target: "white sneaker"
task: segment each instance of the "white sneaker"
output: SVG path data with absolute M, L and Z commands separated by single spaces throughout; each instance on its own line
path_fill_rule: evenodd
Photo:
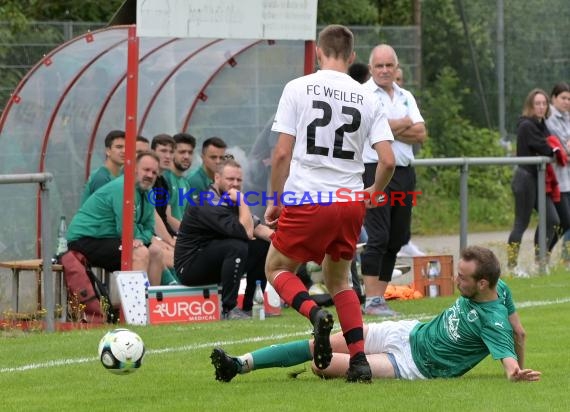
M 398 278 L 399 277 L 403 275 L 403 274 L 402 270 L 398 269 L 394 269 L 392 275 L 392 279 Z
M 425 256 L 426 254 L 422 251 L 414 244 L 410 241 L 408 243 L 401 248 L 397 255 L 397 257 L 410 257 Z
M 322 283 L 315 283 L 308 289 L 309 295 L 318 295 L 329 294 L 329 292 L 325 285 Z
M 528 278 L 530 277 L 528 272 L 518 266 L 517 266 L 511 270 L 512 276 L 522 278 Z

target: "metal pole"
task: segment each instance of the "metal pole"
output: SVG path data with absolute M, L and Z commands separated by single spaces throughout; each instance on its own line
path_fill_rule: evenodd
M 125 151 L 123 215 L 122 230 L 122 241 L 121 270 L 126 271 L 131 270 L 132 265 L 134 229 L 135 182 L 135 161 L 137 126 L 138 73 L 139 53 L 139 42 L 136 33 L 136 26 L 132 25 L 128 28 L 127 65 L 126 102 Z
M 506 141 L 507 137 L 505 115 L 505 86 L 504 51 L 504 0 L 497 0 L 497 72 L 498 94 L 498 116 L 500 137 L 502 141 Z
M 36 183 L 47 183 L 53 179 L 53 175 L 50 173 L 31 173 L 27 174 L 6 174 L 0 175 L 0 184 L 13 184 Z
M 421 48 L 422 41 L 421 28 L 422 24 L 421 15 L 421 0 L 413 0 L 413 23 L 415 27 L 414 46 L 414 82 L 416 85 L 417 90 L 421 90 L 422 84 L 422 46 Z
M 47 311 L 46 316 L 46 328 L 47 332 L 55 332 L 55 303 L 53 285 L 53 276 L 51 258 L 53 252 L 51 230 L 51 220 L 49 210 L 49 190 L 46 183 L 40 183 L 41 197 L 42 232 L 41 251 L 43 263 L 42 266 L 43 273 L 42 280 L 42 285 L 44 293 L 44 297 L 45 307 Z
M 467 247 L 468 219 L 468 174 L 469 166 L 466 162 L 460 169 L 460 251 Z
M 546 265 L 546 247 L 547 249 L 546 240 L 546 201 L 545 176 L 546 164 L 542 163 L 538 165 L 538 207 L 539 222 L 538 233 L 538 245 L 539 249 L 538 268 L 539 273 L 545 273 Z
M 315 69 L 316 49 L 316 42 L 308 39 L 305 43 L 304 66 L 304 74 L 306 75 L 314 73 Z

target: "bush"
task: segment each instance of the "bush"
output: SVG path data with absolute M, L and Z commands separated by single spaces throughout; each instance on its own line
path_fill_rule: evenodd
M 454 69 L 445 66 L 431 88 L 427 89 L 422 96 L 422 110 L 428 130 L 429 136 L 419 156 L 424 158 L 475 157 L 500 157 L 505 155 L 504 150 L 499 143 L 499 133 L 485 128 L 477 128 L 463 116 L 462 97 L 471 91 L 462 87 Z M 417 233 L 429 233 L 433 231 L 455 232 L 459 227 L 459 190 L 460 172 L 459 167 L 417 167 L 418 182 L 417 188 L 423 192 L 418 202 L 418 207 L 414 214 L 413 230 Z M 512 198 L 510 187 L 512 172 L 512 166 L 470 166 L 468 184 L 470 229 L 494 230 L 507 228 L 512 221 Z

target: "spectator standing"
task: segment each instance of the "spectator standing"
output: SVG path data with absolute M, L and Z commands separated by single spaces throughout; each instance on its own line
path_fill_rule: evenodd
M 399 195 L 414 191 L 416 182 L 415 171 L 411 164 L 414 157 L 413 144 L 425 142 L 426 136 L 425 124 L 412 94 L 395 83 L 398 59 L 393 47 L 382 43 L 371 51 L 369 63 L 371 77 L 363 86 L 378 96 L 387 114 L 389 124 L 395 139 L 392 147 L 396 161 L 396 168 L 394 174 L 385 191 L 388 200 L 385 205 L 367 210 L 364 225 L 368 236 L 368 240 L 361 255 L 361 267 L 366 297 L 364 313 L 369 315 L 392 316 L 397 315 L 386 303 L 384 295 L 393 273 L 397 255 L 401 247 L 409 242 L 411 235 L 411 218 L 413 197 L 407 194 L 401 201 L 394 201 L 394 194 Z M 365 164 L 364 179 L 365 186 L 370 185 L 373 181 L 378 160 L 376 153 L 366 146 L 363 155 Z
M 515 215 L 513 227 L 508 239 L 508 269 L 514 276 L 527 277 L 528 273 L 518 266 L 518 258 L 522 237 L 529 224 L 533 208 L 538 209 L 537 165 L 518 165 L 514 173 L 511 185 L 514 197 L 515 209 Z M 519 119 L 517 129 L 517 139 L 516 156 L 554 156 L 558 149 L 554 149 L 548 144 L 547 137 L 551 134 L 546 125 L 545 120 L 549 115 L 549 103 L 547 93 L 540 89 L 532 89 L 526 97 L 523 108 L 522 115 Z M 555 231 L 560 222 L 553 200 L 550 196 L 546 196 L 546 245 L 550 244 L 554 238 Z M 536 255 L 538 257 L 538 227 L 534 239 Z
M 399 253 L 398 251 L 397 257 L 410 257 L 425 256 L 425 253 L 418 248 L 410 239 L 406 244 L 401 247 Z M 397 67 L 395 81 L 397 85 L 403 88 L 404 87 L 405 79 L 403 68 Z M 414 156 L 419 150 L 420 144 L 416 144 L 412 146 L 414 150 Z M 395 273 L 396 273 L 397 269 L 394 269 L 393 278 Z M 401 275 L 401 272 L 397 274 Z
M 570 155 L 570 85 L 565 82 L 560 82 L 553 87 L 551 95 L 550 115 L 546 118 L 545 122 L 551 134 L 557 137 L 560 144 L 561 149 Z M 570 226 L 570 167 L 567 165 L 563 166 L 557 163 L 553 164 L 561 195 L 560 202 L 555 202 L 555 206 L 560 219 L 560 229 L 555 234 L 549 250 L 552 250 L 560 234 L 563 238 L 561 257 L 565 264 L 570 264 L 570 233 L 568 229 Z

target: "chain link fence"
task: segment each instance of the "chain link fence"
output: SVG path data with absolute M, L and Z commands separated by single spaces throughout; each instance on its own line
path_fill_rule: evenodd
M 7 22 L 0 22 L 0 114 L 14 89 L 27 72 L 46 54 L 58 46 L 84 33 L 104 27 L 105 23 L 67 22 L 36 22 L 30 23 L 23 27 L 15 27 Z
M 105 23 L 65 22 L 33 22 L 22 28 L 15 28 L 7 22 L 0 22 L 0 111 L 3 109 L 11 94 L 25 74 L 46 54 L 55 48 L 81 34 L 104 27 Z M 367 62 L 371 48 L 380 43 L 388 43 L 394 46 L 397 51 L 406 76 L 407 86 L 413 88 L 418 84 L 417 76 L 421 51 L 419 44 L 419 27 L 408 26 L 404 27 L 372 27 L 356 26 L 351 28 L 355 35 L 357 57 L 359 61 Z

